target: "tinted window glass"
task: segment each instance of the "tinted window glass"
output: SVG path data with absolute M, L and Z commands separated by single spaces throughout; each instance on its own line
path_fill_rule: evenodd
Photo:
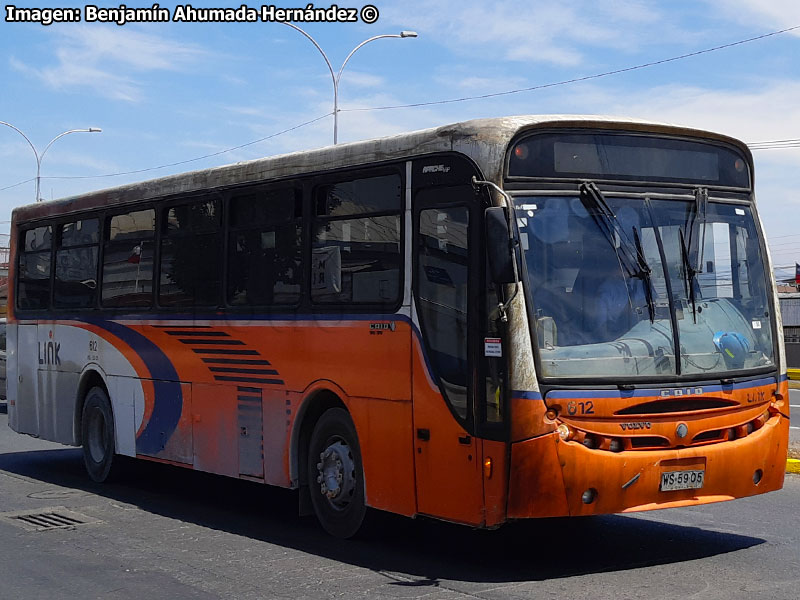
M 442 384 L 440 389 L 460 418 L 467 418 L 468 366 L 468 232 L 469 216 L 467 207 L 451 207 L 424 210 L 420 212 L 417 246 L 418 257 L 417 268 L 417 305 L 432 367 Z
M 17 306 L 21 309 L 33 309 L 48 308 L 50 301 L 50 288 L 51 254 L 49 250 L 41 252 L 24 252 L 19 255 L 19 274 L 17 295 Z
M 99 243 L 99 219 L 87 219 L 65 224 L 61 226 L 61 239 L 60 248 L 94 244 Z
M 164 231 L 167 235 L 212 232 L 218 230 L 219 220 L 219 203 L 215 200 L 205 200 L 200 202 L 172 207 L 166 210 L 164 222 Z
M 293 188 L 273 189 L 262 189 L 238 195 L 231 199 L 231 226 L 235 228 L 248 228 L 267 223 L 284 223 L 302 217 L 302 195 L 301 190 Z
M 53 227 L 47 226 L 26 231 L 24 234 L 24 243 L 23 247 L 25 252 L 49 249 L 51 248 L 52 228 Z
M 394 304 L 399 298 L 400 264 L 400 215 L 392 215 L 353 219 L 316 222 L 312 251 L 311 278 L 311 294 L 314 301 L 320 303 L 347 303 Z
M 104 306 L 115 307 L 135 307 L 150 306 L 152 302 L 153 259 L 155 224 L 155 210 L 150 209 L 113 216 L 107 220 L 107 233 L 104 249 L 102 293 L 102 302 Z
M 159 303 L 163 305 L 199 306 L 216 306 L 219 302 L 220 269 L 219 202 L 214 200 L 172 207 L 164 211 L 164 233 L 161 242 Z
M 63 224 L 60 228 L 60 242 L 56 255 L 55 292 L 54 297 L 55 305 L 61 307 L 92 307 L 96 301 L 99 222 L 96 218 Z
M 227 302 L 232 305 L 293 305 L 298 303 L 301 295 L 302 273 L 302 194 L 300 189 L 288 187 L 279 189 L 263 188 L 238 195 L 232 199 L 230 220 L 233 230 L 229 237 Z
M 560 178 L 581 178 L 646 181 L 683 182 L 748 188 L 750 184 L 748 163 L 742 154 L 732 149 L 698 141 L 607 133 L 549 133 L 533 135 L 518 142 L 511 151 L 509 161 L 509 176 Z
M 316 216 L 330 216 L 328 217 L 355 215 L 373 212 L 380 212 L 399 211 L 401 207 L 401 180 L 399 176 L 394 174 L 385 176 L 366 178 L 320 186 L 315 191 Z
M 280 226 L 269 226 L 232 233 L 230 241 L 227 301 L 233 305 L 288 305 L 295 304 L 300 300 L 302 276 L 301 262 L 302 258 L 302 226 L 291 224 Z

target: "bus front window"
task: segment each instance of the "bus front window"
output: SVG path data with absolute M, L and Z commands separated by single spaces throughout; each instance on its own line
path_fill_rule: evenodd
M 724 372 L 770 365 L 773 357 L 764 267 L 750 208 L 738 205 L 710 203 L 699 219 L 693 202 L 609 197 L 590 203 L 585 196 L 538 196 L 516 199 L 516 212 L 523 246 L 542 375 L 546 377 L 645 377 Z M 700 234 L 688 257 L 680 244 L 686 245 L 692 220 Z

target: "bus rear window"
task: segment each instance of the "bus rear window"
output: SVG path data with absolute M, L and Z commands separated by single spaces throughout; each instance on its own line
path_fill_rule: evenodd
M 749 170 L 744 156 L 730 148 L 687 140 L 609 133 L 550 133 L 531 136 L 515 143 L 510 154 L 508 173 L 510 177 L 528 177 L 670 182 L 745 188 L 750 186 Z

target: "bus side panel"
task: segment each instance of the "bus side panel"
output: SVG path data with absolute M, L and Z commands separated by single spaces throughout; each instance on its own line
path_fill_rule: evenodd
M 193 464 L 192 386 L 188 383 L 178 383 L 181 396 L 181 410 L 179 419 L 176 426 L 168 431 L 156 431 L 160 438 L 160 443 L 151 449 L 143 449 L 140 443 L 137 453 L 146 456 L 151 456 L 163 460 L 186 464 Z M 154 380 L 154 384 L 159 383 Z M 156 402 L 160 401 L 156 397 Z
M 558 434 L 553 433 L 524 441 L 513 443 L 511 451 L 511 463 L 509 475 L 509 492 L 508 517 L 512 519 L 549 516 L 567 516 L 569 512 L 562 469 L 557 451 L 559 440 Z
M 18 395 L 19 368 L 18 355 L 18 325 L 15 323 L 9 323 L 7 327 L 7 366 L 6 393 L 9 424 L 12 430 L 18 431 L 19 429 L 16 402 Z
M 38 426 L 39 436 L 43 439 L 71 445 L 76 443 L 74 435 L 75 393 L 78 386 L 79 373 L 50 370 L 39 370 L 37 374 L 38 381 L 39 407 L 39 422 Z
M 106 382 L 113 411 L 115 426 L 115 448 L 117 453 L 127 456 L 136 456 L 135 444 L 136 420 L 135 416 L 136 412 L 137 396 L 139 400 L 138 405 L 143 405 L 143 395 L 141 382 L 137 379 L 128 377 L 108 376 Z
M 263 390 L 263 433 L 264 477 L 265 483 L 283 487 L 291 487 L 289 463 L 290 436 L 293 422 L 303 394 L 276 390 Z
M 239 455 L 237 435 L 238 420 L 236 407 L 238 402 L 236 387 L 227 385 L 199 383 L 193 383 L 192 390 L 194 415 L 193 424 L 194 451 L 193 460 L 194 468 L 202 471 L 235 477 L 239 477 Z
M 373 398 L 357 398 L 349 398 L 349 407 L 358 435 L 364 470 L 367 504 L 372 507 L 408 516 L 416 514 L 416 498 L 414 482 L 413 438 L 412 429 L 412 405 L 410 401 L 390 401 Z
M 38 325 L 18 325 L 18 350 L 15 361 L 11 365 L 10 376 L 18 379 L 16 398 L 9 396 L 9 401 L 14 406 L 16 431 L 38 436 L 39 431 L 38 379 L 37 374 L 39 358 L 37 354 Z

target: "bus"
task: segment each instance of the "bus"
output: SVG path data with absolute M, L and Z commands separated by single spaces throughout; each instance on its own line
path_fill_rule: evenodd
M 699 505 L 775 491 L 783 485 L 789 426 L 788 386 L 777 297 L 767 247 L 755 204 L 752 157 L 746 145 L 725 135 L 663 124 L 593 116 L 522 116 L 479 120 L 192 172 L 17 208 L 13 211 L 8 322 L 8 410 L 12 430 L 81 448 L 88 475 L 97 483 L 109 478 L 118 454 L 297 490 L 301 514 L 315 514 L 325 531 L 345 539 L 359 532 L 369 507 L 411 517 L 425 516 L 487 529 L 518 519 L 620 513 Z

